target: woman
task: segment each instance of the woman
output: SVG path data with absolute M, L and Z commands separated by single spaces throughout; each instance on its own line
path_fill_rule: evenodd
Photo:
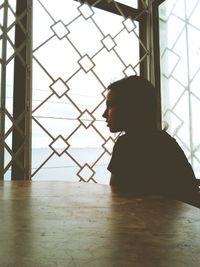
M 114 133 L 123 131 L 125 134 L 120 136 L 115 143 L 111 160 L 109 164 L 108 169 L 111 173 L 110 185 L 115 186 L 124 192 L 144 194 L 161 194 L 171 196 L 189 202 L 195 201 L 198 193 L 198 187 L 196 183 L 194 173 L 184 153 L 175 140 L 163 130 L 159 130 L 157 126 L 157 113 L 158 107 L 155 89 L 151 83 L 142 77 L 136 76 L 131 76 L 115 82 L 108 87 L 108 92 L 106 102 L 107 107 L 103 115 L 111 132 Z

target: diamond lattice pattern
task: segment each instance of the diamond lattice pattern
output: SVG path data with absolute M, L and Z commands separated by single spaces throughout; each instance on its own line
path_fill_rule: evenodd
M 102 117 L 104 106 L 107 85 L 116 80 L 132 74 L 139 74 L 139 45 L 142 41 L 138 39 L 138 22 L 134 21 L 129 17 L 124 17 L 119 5 L 114 1 L 107 1 L 107 5 L 112 6 L 119 15 L 99 9 L 86 3 L 80 3 L 76 1 L 67 1 L 63 0 L 58 2 L 54 1 L 33 1 L 33 70 L 33 125 L 33 165 L 38 167 L 32 171 L 32 179 L 43 179 L 44 169 L 51 168 L 50 176 L 45 179 L 54 179 L 59 171 L 59 179 L 68 180 L 77 176 L 77 180 L 108 183 L 110 174 L 106 169 L 116 136 L 111 136 Z M 34 157 L 39 151 L 43 151 L 43 157 Z M 42 23 L 38 23 L 38 17 L 42 17 Z M 106 1 L 97 1 L 96 4 L 104 3 Z M 146 53 L 146 47 L 142 46 Z
M 199 82 L 200 74 L 200 25 L 199 21 L 200 7 L 200 1 L 189 1 L 167 0 L 160 6 L 160 31 L 162 79 L 162 102 L 164 119 L 169 125 L 168 131 L 175 136 L 191 163 L 197 177 L 200 177 L 200 138 L 199 140 L 200 126 L 199 122 L 200 106 Z

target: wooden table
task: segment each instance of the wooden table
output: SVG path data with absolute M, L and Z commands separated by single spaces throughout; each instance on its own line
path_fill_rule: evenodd
M 0 182 L 0 267 L 69 267 L 73 266 L 110 267 L 161 267 L 165 266 L 180 267 L 200 267 L 200 209 L 196 208 L 191 205 L 157 196 L 147 197 L 134 197 L 122 195 L 105 185 L 59 182 Z

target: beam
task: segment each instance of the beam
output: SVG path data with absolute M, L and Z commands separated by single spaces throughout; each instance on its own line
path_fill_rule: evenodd
M 136 9 L 123 4 L 116 2 L 118 1 L 113 1 L 109 3 L 107 1 L 103 1 L 89 0 L 86 1 L 82 0 L 73 0 L 83 4 L 84 3 L 88 4 L 93 7 L 98 8 L 105 11 L 110 12 L 117 15 L 122 15 L 118 9 L 118 6 L 125 18 L 127 18 L 129 17 L 134 20 L 139 21 L 140 21 L 141 17 L 146 13 L 142 13 L 141 15 L 142 9 Z M 117 6 L 116 8 L 115 2 L 117 5 Z
M 14 81 L 13 104 L 13 119 L 14 123 L 12 145 L 12 180 L 26 180 L 30 179 L 30 148 L 31 144 L 30 133 L 31 117 L 30 100 L 31 82 L 30 78 L 31 66 L 31 52 L 32 48 L 31 43 L 31 30 L 29 17 L 30 13 L 30 8 L 32 4 L 31 0 L 23 0 L 25 1 L 18 0 L 16 8 L 16 20 L 15 43 L 15 48 L 16 54 L 14 62 Z

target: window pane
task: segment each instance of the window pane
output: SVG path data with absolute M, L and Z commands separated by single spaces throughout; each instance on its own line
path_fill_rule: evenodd
M 107 170 L 109 160 L 114 142 L 115 136 L 111 136 L 102 117 L 105 105 L 106 88 L 111 82 L 132 74 L 139 74 L 139 54 L 138 23 L 118 15 L 74 1 L 58 1 L 42 0 L 34 1 L 33 33 L 33 128 L 32 174 L 33 179 L 44 180 L 65 180 L 70 181 L 79 180 L 103 183 L 108 183 L 110 174 Z M 38 18 L 42 16 L 42 23 Z
M 2 66 L 0 63 L 0 96 L 2 101 L 5 95 L 5 111 L 4 109 L 0 111 L 0 118 L 5 116 L 5 122 L 4 126 L 0 124 L 0 131 L 4 130 L 3 128 L 5 127 L 5 131 L 0 133 L 1 137 L 5 135 L 6 137 L 4 141 L 4 180 L 11 180 L 11 168 L 9 164 L 12 158 L 12 133 L 11 126 L 12 128 L 13 105 L 13 86 L 14 74 L 14 70 L 15 48 L 14 50 L 15 42 L 15 24 L 16 0 L 9 0 L 5 5 L 5 1 L 0 1 L 0 7 L 1 5 L 0 14 L 0 51 L 1 63 L 4 62 L 4 70 L 2 70 Z M 9 28 L 5 35 L 2 34 L 4 30 Z M 5 15 L 7 12 L 7 22 L 5 19 Z M 0 156 L 2 160 L 2 155 L 0 155 Z
M 138 8 L 138 0 L 130 0 L 132 1 L 128 0 L 118 0 L 115 2 L 121 3 L 128 6 L 135 8 Z
M 176 137 L 177 140 L 182 147 L 191 162 L 197 177 L 200 177 L 200 141 L 199 136 L 200 128 L 199 124 L 200 102 L 199 88 L 200 68 L 200 26 L 199 22 L 200 6 L 200 1 L 187 1 L 167 0 L 161 5 L 159 10 L 160 14 L 160 33 L 161 55 L 161 65 L 162 99 L 162 103 L 164 119 L 169 125 L 169 132 Z

